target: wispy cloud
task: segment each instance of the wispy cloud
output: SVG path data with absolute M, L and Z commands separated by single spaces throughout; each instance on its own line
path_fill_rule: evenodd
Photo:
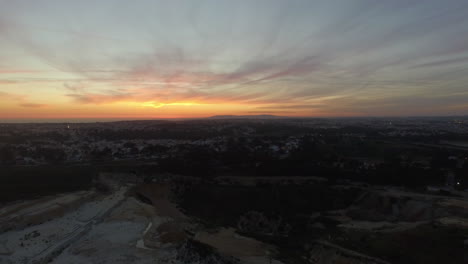
M 43 108 L 49 106 L 46 104 L 30 103 L 23 103 L 19 104 L 21 107 L 30 108 Z
M 14 94 L 0 91 L 0 98 L 16 101 L 22 101 L 26 99 L 26 96 L 24 95 Z
M 27 108 L 43 108 L 48 106 L 47 104 L 35 103 L 33 103 L 28 100 L 28 96 L 20 94 L 9 93 L 0 91 L 0 100 L 6 100 L 16 102 L 19 106 Z
M 208 104 L 254 104 L 259 111 L 282 111 L 290 113 L 356 113 L 360 114 L 413 113 L 451 110 L 449 105 L 462 105 L 456 97 L 451 95 L 462 90 L 468 75 L 468 2 L 459 0 L 442 1 L 428 0 L 423 2 L 402 0 L 384 1 L 360 0 L 337 4 L 332 1 L 293 1 L 287 4 L 283 1 L 270 0 L 266 1 L 219 1 L 215 3 L 187 3 L 167 1 L 148 3 L 114 5 L 109 13 L 106 3 L 93 4 L 94 13 L 87 13 L 90 3 L 76 4 L 70 0 L 54 4 L 54 12 L 33 2 L 9 3 L 0 13 L 0 30 L 6 43 L 18 48 L 22 57 L 43 65 L 44 69 L 34 71 L 27 67 L 1 68 L 0 75 L 8 73 L 8 80 L 0 80 L 0 84 L 28 83 L 24 76 L 35 74 L 43 76 L 40 87 L 57 87 L 62 81 L 62 86 L 56 89 L 74 105 L 88 104 L 105 105 L 120 102 L 132 102 L 160 107 L 193 103 Z M 35 24 L 29 21 L 33 6 L 42 17 Z M 24 107 L 43 107 L 41 103 L 31 103 L 16 99 Z M 460 100 L 468 100 L 468 95 L 458 94 Z M 51 71 L 62 77 L 53 79 Z

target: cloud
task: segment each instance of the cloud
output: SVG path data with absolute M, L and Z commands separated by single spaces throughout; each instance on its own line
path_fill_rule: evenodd
M 25 95 L 14 94 L 1 91 L 0 92 L 0 98 L 6 99 L 8 100 L 19 101 L 23 101 L 27 98 L 26 97 Z
M 75 81 L 73 82 L 67 82 L 63 83 L 64 88 L 65 88 L 68 90 L 73 93 L 84 93 L 85 91 L 85 85 L 80 81 Z
M 417 68 L 434 67 L 445 66 L 458 65 L 462 65 L 468 63 L 468 57 L 464 57 L 460 58 L 454 58 L 439 60 L 427 63 L 424 63 L 413 66 L 413 68 Z
M 33 103 L 28 100 L 28 96 L 24 95 L 18 94 L 9 93 L 0 91 L 0 99 L 12 101 L 18 103 L 19 106 L 27 108 L 41 108 L 48 107 L 48 105 L 46 104 L 37 103 Z
M 33 72 L 20 68 L 0 70 L 0 74 L 27 73 L 43 74 L 41 87 L 54 86 L 56 82 L 62 82 L 61 93 L 70 99 L 71 104 L 109 104 L 118 102 L 153 103 L 157 105 L 190 103 L 233 104 L 256 104 L 258 111 L 362 113 L 410 112 L 431 111 L 428 107 L 410 101 L 425 102 L 435 109 L 448 109 L 451 103 L 460 104 L 457 100 L 444 97 L 463 88 L 467 75 L 468 29 L 468 3 L 461 1 L 444 1 L 429 0 L 425 2 L 400 0 L 382 1 L 360 0 L 337 4 L 332 1 L 294 1 L 290 4 L 272 0 L 256 2 L 221 2 L 217 5 L 201 4 L 182 5 L 168 1 L 165 9 L 152 10 L 152 6 L 115 6 L 115 18 L 108 17 L 96 6 L 96 14 L 88 14 L 81 9 L 68 14 L 72 2 L 57 4 L 56 9 L 79 23 L 59 23 L 64 17 L 39 8 L 42 15 L 50 18 L 33 25 L 24 21 L 22 16 L 5 16 L 0 22 L 0 31 L 8 32 L 5 39 L 19 47 L 27 56 L 47 66 L 63 78 L 52 79 L 49 72 Z M 40 106 L 23 99 L 15 99 L 26 107 Z M 17 82 L 25 83 L 32 80 L 11 78 L 0 83 Z M 133 12 L 139 12 L 139 20 L 133 20 Z M 468 100 L 468 95 L 460 94 L 460 98 Z
M 322 103 L 313 103 L 309 104 L 301 104 L 303 105 L 298 104 L 284 105 L 280 104 L 276 105 L 260 106 L 256 108 L 258 109 L 271 110 L 284 110 L 288 109 L 293 110 L 297 109 L 301 110 L 306 109 L 312 109 L 323 108 L 325 105 Z
M 19 83 L 17 82 L 19 81 L 15 80 L 2 79 L 1 81 L 0 79 L 0 84 L 12 84 Z
M 15 74 L 32 73 L 40 73 L 43 71 L 31 70 L 26 70 L 10 69 L 0 69 L 0 74 Z
M 30 103 L 22 103 L 18 105 L 22 106 L 20 107 L 31 108 L 41 108 L 48 107 L 48 105 L 46 104 Z

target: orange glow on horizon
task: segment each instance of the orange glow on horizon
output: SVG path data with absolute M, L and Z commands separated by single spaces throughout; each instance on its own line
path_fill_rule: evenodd
M 147 102 L 142 104 L 142 106 L 148 107 L 159 108 L 166 106 L 187 106 L 200 105 L 202 104 L 187 102 L 183 102 L 165 103 L 160 103 L 151 102 Z

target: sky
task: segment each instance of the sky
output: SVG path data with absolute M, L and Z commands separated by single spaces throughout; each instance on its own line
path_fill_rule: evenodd
M 72 0 L 0 0 L 0 119 L 43 118 L 185 118 L 218 115 L 246 115 L 269 114 L 287 116 L 395 116 L 468 115 L 468 0 L 394 0 L 388 1 L 366 0 L 169 0 L 165 1 L 151 0 Z

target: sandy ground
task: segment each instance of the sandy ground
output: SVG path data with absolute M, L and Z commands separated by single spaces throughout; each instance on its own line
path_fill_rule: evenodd
M 222 229 L 216 232 L 208 232 L 195 228 L 193 239 L 210 246 L 216 249 L 220 254 L 234 257 L 240 260 L 240 263 L 253 264 L 280 264 L 281 262 L 269 258 L 275 249 L 272 247 L 254 239 L 238 235 L 233 228 L 226 229 Z M 159 222 L 153 221 L 153 225 L 146 236 L 156 235 L 163 241 L 166 233 L 172 235 L 170 240 L 176 241 L 180 240 L 178 234 L 180 229 L 193 228 L 193 226 L 189 221 L 190 219 L 179 210 L 175 204 L 169 201 L 170 191 L 170 184 L 148 184 L 139 189 L 139 192 L 152 201 L 155 208 L 157 217 L 153 218 L 159 220 Z M 159 244 L 161 248 L 165 248 L 165 244 Z
M 50 263 L 62 264 L 103 263 L 144 263 L 171 263 L 178 264 L 175 260 L 177 253 L 176 247 L 148 247 L 145 237 L 156 230 L 154 228 L 167 221 L 167 219 L 157 215 L 153 206 L 141 202 L 132 197 L 128 197 L 108 215 L 105 220 L 96 225 L 85 235 L 71 245 Z
M 328 242 L 322 241 L 315 241 L 313 246 L 310 251 L 308 258 L 309 263 L 324 264 L 335 263 L 358 264 L 391 264 L 387 262 L 380 259 L 375 258 L 347 249 L 343 248 L 339 246 Z
M 246 186 L 255 186 L 259 183 L 273 183 L 280 184 L 278 183 L 287 184 L 303 184 L 311 182 L 326 182 L 327 180 L 326 178 L 311 176 L 305 176 L 283 177 L 264 177 L 260 176 L 254 177 L 232 176 L 221 176 L 214 178 L 218 183 L 223 184 L 229 185 L 236 184 Z
M 219 248 L 219 251 L 227 255 L 238 256 L 264 256 L 269 250 L 267 246 L 260 242 L 253 239 L 241 236 L 235 233 L 235 230 L 232 228 L 224 228 L 219 231 L 214 233 L 202 231 L 197 233 L 194 239 L 214 247 Z
M 22 229 L 12 230 L 0 235 L 0 264 L 35 263 L 77 264 L 92 263 L 168 263 L 175 258 L 176 253 L 175 248 L 160 250 L 146 247 L 144 239 L 147 232 L 155 225 L 159 225 L 167 220 L 162 218 L 157 215 L 153 206 L 145 204 L 133 198 L 126 195 L 128 187 L 121 187 L 111 194 L 86 202 L 74 210 L 54 219 Z M 33 207 L 37 205 L 43 209 L 41 202 L 50 203 L 50 199 L 30 203 Z M 76 196 L 76 192 L 69 196 Z M 67 198 L 60 195 L 60 199 Z
M 170 201 L 171 187 L 169 183 L 154 183 L 150 184 L 146 184 L 141 186 L 136 190 L 150 200 L 156 210 L 156 214 L 162 217 L 167 217 L 179 221 L 185 221 L 188 217 L 183 214 L 177 207 L 175 204 Z
M 195 234 L 194 239 L 213 247 L 222 255 L 235 257 L 242 263 L 270 263 L 281 264 L 269 256 L 274 251 L 272 247 L 256 240 L 238 235 L 233 229 L 225 229 L 212 233 L 205 232 L 191 222 L 190 218 L 186 216 L 169 200 L 170 189 L 167 184 L 153 186 L 144 190 L 154 205 L 144 203 L 127 195 L 129 186 L 117 188 L 111 193 L 106 195 L 99 195 L 94 192 L 78 192 L 14 204 L 0 211 L 0 220 L 17 219 L 28 222 L 32 219 L 38 222 L 26 227 L 18 226 L 0 234 L 0 264 L 49 263 L 61 264 L 108 263 L 169 263 L 178 264 L 178 245 L 182 245 L 189 236 L 185 230 L 189 229 Z M 60 213 L 56 213 L 57 208 L 61 208 Z
M 34 200 L 28 201 L 21 201 L 11 204 L 5 206 L 0 209 L 0 232 L 4 232 L 9 230 L 20 229 L 30 225 L 39 224 L 48 220 L 49 219 L 62 216 L 69 211 L 74 209 L 81 204 L 94 198 L 97 194 L 93 191 L 81 191 L 72 193 L 53 196 L 49 196 Z
M 15 230 L 6 232 L 0 235 L 0 243 L 6 252 L 0 256 L 0 263 L 28 263 L 39 262 L 49 258 L 62 248 L 67 246 L 83 234 L 93 229 L 95 225 L 103 219 L 110 210 L 121 202 L 125 196 L 126 188 L 122 188 L 111 195 L 85 203 L 76 209 L 59 217 L 52 219 L 41 224 L 30 226 L 23 229 Z M 61 197 L 62 200 L 68 197 Z M 70 194 L 74 196 L 77 194 Z
M 444 226 L 455 227 L 464 229 L 468 229 L 468 219 L 464 218 L 452 217 L 445 217 L 437 220 L 436 223 L 437 224 Z
M 232 256 L 238 258 L 243 263 L 260 263 L 270 263 L 278 264 L 282 263 L 270 257 L 275 250 L 274 248 L 254 239 L 246 237 L 236 234 L 233 228 L 226 228 L 213 233 L 209 232 L 198 232 L 193 239 L 216 248 L 221 254 Z
M 338 225 L 338 227 L 348 229 L 356 229 L 369 231 L 382 232 L 399 232 L 415 228 L 419 226 L 427 223 L 427 221 L 413 222 L 388 222 L 384 221 L 380 222 L 360 221 L 353 221 Z

